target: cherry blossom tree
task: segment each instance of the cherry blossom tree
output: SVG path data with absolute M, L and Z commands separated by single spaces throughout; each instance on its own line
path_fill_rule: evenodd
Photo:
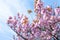
M 33 18 L 33 22 L 30 24 L 27 16 L 21 15 L 18 13 L 17 16 L 11 17 L 11 15 L 7 21 L 7 23 L 9 26 L 17 35 L 16 37 L 14 36 L 13 35 L 14 38 L 12 39 L 17 40 L 53 40 L 51 39 L 56 40 L 60 40 L 59 37 L 60 39 L 60 7 L 57 7 L 53 9 L 53 8 L 48 5 L 49 6 L 44 7 L 44 3 L 40 0 L 34 0 L 34 11 L 36 14 L 36 16 L 34 20 Z M 29 10 L 27 11 L 30 13 L 33 11 Z

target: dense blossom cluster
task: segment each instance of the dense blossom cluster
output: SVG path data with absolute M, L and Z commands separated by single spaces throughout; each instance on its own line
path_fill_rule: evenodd
M 60 39 L 60 7 L 58 7 L 54 9 L 49 6 L 45 7 L 44 6 L 42 1 L 40 0 L 33 0 L 35 1 L 34 4 L 34 11 L 36 12 L 36 16 L 32 23 L 30 25 L 28 18 L 28 17 L 22 15 L 22 17 L 18 12 L 17 16 L 13 17 L 15 18 L 9 17 L 9 18 L 7 22 L 11 29 L 16 33 L 18 38 L 16 39 L 18 40 L 52 40 L 52 39 L 56 40 L 60 40 L 59 37 Z M 23 39 L 21 39 L 21 38 L 22 38 Z

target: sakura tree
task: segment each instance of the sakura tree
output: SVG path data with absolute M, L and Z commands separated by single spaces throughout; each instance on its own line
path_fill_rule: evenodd
M 59 37 L 60 39 L 60 7 L 53 8 L 49 6 L 44 7 L 44 3 L 40 0 L 34 0 L 34 11 L 36 14 L 36 16 L 32 23 L 30 24 L 27 16 L 21 15 L 18 13 L 17 16 L 11 17 L 11 15 L 7 21 L 7 23 L 9 26 L 17 35 L 18 36 L 14 37 L 14 40 L 56 40 L 60 40 Z M 30 13 L 33 11 L 29 10 L 27 11 Z M 15 38 L 16 38 L 17 39 L 15 39 Z

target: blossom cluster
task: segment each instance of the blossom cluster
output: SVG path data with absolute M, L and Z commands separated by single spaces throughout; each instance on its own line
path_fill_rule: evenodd
M 54 40 L 60 40 L 59 38 L 60 38 L 60 7 L 57 7 L 53 9 L 53 8 L 50 7 L 50 6 L 46 6 L 45 8 L 42 1 L 41 0 L 34 0 L 34 10 L 36 12 L 36 16 L 35 18 L 31 24 L 29 23 L 28 17 L 24 16 L 24 15 L 21 16 L 18 12 L 17 16 L 11 17 L 11 15 L 8 20 L 7 23 L 10 27 L 17 34 L 17 36 L 18 37 L 17 40 L 23 40 L 24 39 L 24 40 L 51 40 L 54 39 Z M 20 38 L 20 37 L 22 37 Z M 22 38 L 22 39 L 21 39 Z

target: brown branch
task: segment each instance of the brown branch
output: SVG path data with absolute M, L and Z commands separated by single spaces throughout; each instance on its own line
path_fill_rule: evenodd
M 19 34 L 17 31 L 14 31 L 16 30 L 11 28 L 16 34 L 25 40 L 29 40 L 28 39 Z

